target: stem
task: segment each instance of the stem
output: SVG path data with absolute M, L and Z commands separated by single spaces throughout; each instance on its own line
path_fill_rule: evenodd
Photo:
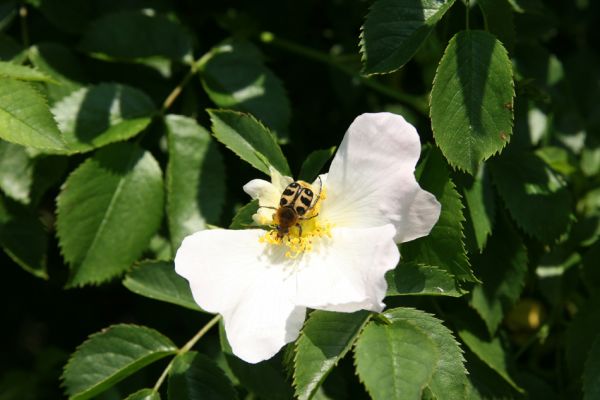
M 466 23 L 466 28 L 467 32 L 469 30 L 470 22 L 469 16 L 470 8 L 470 4 L 469 0 L 465 0 L 466 13 L 465 17 Z
M 23 3 L 19 8 L 19 12 L 21 32 L 21 36 L 23 44 L 25 48 L 29 47 L 29 38 L 27 22 L 28 11 L 26 6 Z
M 284 39 L 280 39 L 270 32 L 263 32 L 260 36 L 260 40 L 265 43 L 318 62 L 328 65 L 341 71 L 350 76 L 353 80 L 357 80 L 364 85 L 382 94 L 411 106 L 423 115 L 428 116 L 428 108 L 426 100 L 423 98 L 403 93 L 395 90 L 375 80 L 362 75 L 353 68 L 339 62 L 341 56 L 333 56 L 301 45 Z
M 157 393 L 172 367 L 173 363 L 177 356 L 187 353 L 212 327 L 220 321 L 222 315 L 216 315 L 193 336 L 182 348 L 178 350 L 176 357 L 173 357 L 157 381 L 153 389 Z
M 195 75 L 198 70 L 197 66 L 197 62 L 194 62 L 191 66 L 188 72 L 181 81 L 170 93 L 166 98 L 163 103 L 160 113 L 163 114 L 169 109 L 177 98 L 181 93 L 183 89 L 189 82 L 191 78 Z

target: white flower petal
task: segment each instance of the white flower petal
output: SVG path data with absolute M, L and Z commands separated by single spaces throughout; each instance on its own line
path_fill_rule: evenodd
M 261 230 L 208 230 L 198 232 L 185 238 L 175 257 L 175 268 L 177 273 L 189 281 L 193 296 L 200 307 L 207 311 L 223 315 L 227 337 L 234 353 L 243 360 L 254 363 L 270 358 L 286 344 L 296 339 L 302 326 L 305 316 L 305 308 L 297 305 L 292 301 L 295 295 L 295 285 L 291 277 L 291 270 L 282 254 L 272 254 L 265 251 L 265 245 L 259 242 L 259 237 L 265 232 Z
M 389 113 L 364 114 L 356 118 L 348 130 L 332 162 L 327 181 L 327 200 L 323 202 L 320 218 L 337 226 L 359 228 L 379 226 L 392 223 L 396 229 L 395 242 L 403 242 L 427 235 L 438 219 L 441 206 L 433 195 L 421 189 L 414 176 L 414 169 L 420 154 L 420 143 L 418 134 L 413 126 L 404 120 L 401 116 Z
M 311 308 L 333 311 L 352 312 L 363 309 L 379 312 L 385 307 L 382 301 L 387 291 L 387 284 L 384 276 L 386 271 L 393 269 L 398 263 L 400 256 L 398 249 L 393 240 L 395 229 L 389 224 L 381 227 L 361 229 L 342 228 L 332 229 L 332 237 L 317 245 L 313 251 L 304 254 L 296 273 L 296 303 Z
M 271 181 L 278 191 L 280 195 L 289 184 L 293 182 L 293 180 L 291 177 L 285 176 L 281 174 L 274 168 L 273 167 L 269 167 L 271 177 Z

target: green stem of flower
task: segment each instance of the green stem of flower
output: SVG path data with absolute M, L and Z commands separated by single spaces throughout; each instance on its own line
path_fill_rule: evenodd
M 428 107 L 427 102 L 424 98 L 400 92 L 389 87 L 372 78 L 367 77 L 362 75 L 352 67 L 340 63 L 340 59 L 344 56 L 333 56 L 301 45 L 284 39 L 280 39 L 270 32 L 264 32 L 260 34 L 260 39 L 263 43 L 272 45 L 279 48 L 309 59 L 328 65 L 341 71 L 362 84 L 382 94 L 401 102 L 409 105 L 422 114 L 428 116 Z
M 28 11 L 26 5 L 22 4 L 19 8 L 20 25 L 22 42 L 24 47 L 27 48 L 29 47 L 29 36 L 27 22 Z
M 466 30 L 469 31 L 470 27 L 470 4 L 469 0 L 465 0 L 466 13 L 465 18 Z
M 193 336 L 185 345 L 178 350 L 177 356 L 187 353 L 209 330 L 221 320 L 221 315 L 216 315 Z M 153 391 L 157 392 L 169 373 L 176 357 L 173 357 L 159 378 L 154 386 Z
M 194 62 L 190 67 L 190 69 L 181 81 L 169 94 L 165 99 L 162 106 L 160 113 L 162 116 L 169 109 L 181 93 L 186 85 L 188 84 L 192 77 L 196 74 L 198 70 L 197 66 L 198 62 Z

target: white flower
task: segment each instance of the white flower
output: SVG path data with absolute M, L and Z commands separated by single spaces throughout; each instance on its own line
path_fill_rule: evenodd
M 209 312 L 222 314 L 228 339 L 235 354 L 245 361 L 254 363 L 270 358 L 286 344 L 296 339 L 303 324 L 307 308 L 344 312 L 361 310 L 382 311 L 387 287 L 384 274 L 396 266 L 400 257 L 396 244 L 427 235 L 440 216 L 440 205 L 433 195 L 421 189 L 415 179 L 414 170 L 421 148 L 417 130 L 400 116 L 388 113 L 362 114 L 350 126 L 332 162 L 329 172 L 311 185 L 316 198 L 320 192 L 320 200 L 306 216 L 312 218 L 300 221 L 301 229 L 293 226 L 286 235 L 276 230 L 251 229 L 245 230 L 204 230 L 186 237 L 175 257 L 175 271 L 189 281 L 194 298 L 200 307 Z M 253 218 L 261 225 L 274 224 L 273 218 L 284 190 L 293 180 L 272 170 L 271 182 L 257 179 L 245 185 L 244 190 L 259 202 L 260 208 Z

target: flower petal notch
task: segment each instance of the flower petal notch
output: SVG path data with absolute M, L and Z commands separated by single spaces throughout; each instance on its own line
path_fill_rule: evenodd
M 208 230 L 195 233 L 185 238 L 175 257 L 176 272 L 188 280 L 195 300 L 205 311 L 222 314 L 228 339 L 234 353 L 246 362 L 255 363 L 272 357 L 286 344 L 296 340 L 303 324 L 307 308 L 343 312 L 366 310 L 381 312 L 387 287 L 384 274 L 398 265 L 400 254 L 396 244 L 427 235 L 438 220 L 441 206 L 434 196 L 420 188 L 413 175 L 421 147 L 418 134 L 413 126 L 397 115 L 389 113 L 377 113 L 358 116 L 348 130 L 333 160 L 328 174 L 321 175 L 313 182 L 295 181 L 271 168 L 271 182 L 255 178 L 243 187 L 253 199 L 258 199 L 259 209 L 253 217 L 258 229 L 236 230 Z

